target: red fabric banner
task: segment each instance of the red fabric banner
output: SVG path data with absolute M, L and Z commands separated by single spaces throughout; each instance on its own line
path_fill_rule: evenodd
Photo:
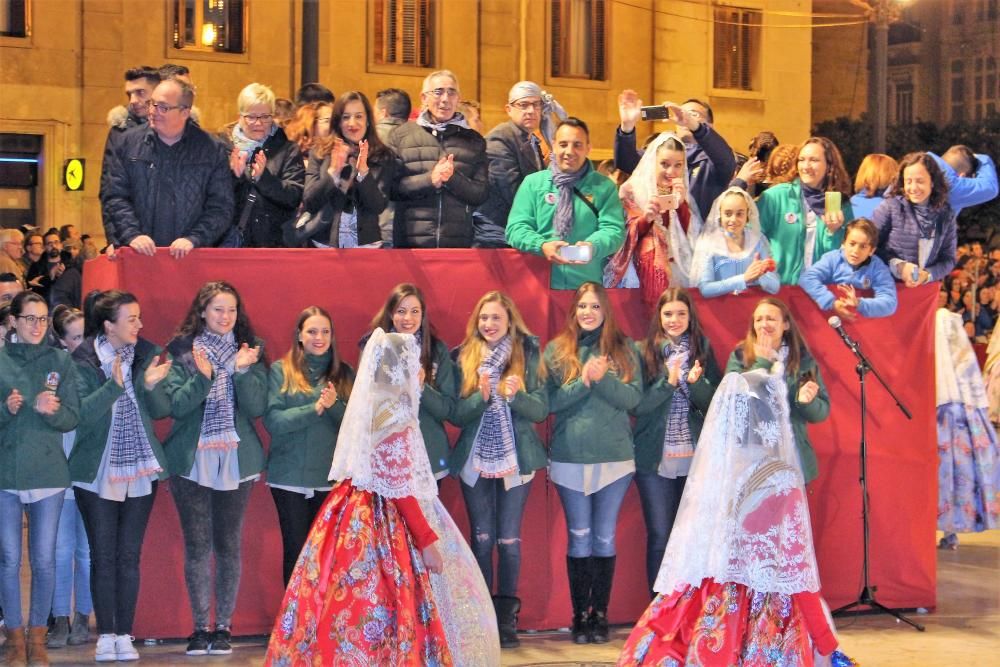
M 563 324 L 572 293 L 549 291 L 548 266 L 542 259 L 509 251 L 197 250 L 184 260 L 173 260 L 162 250 L 152 259 L 126 251 L 116 260 L 99 259 L 86 264 L 85 289 L 116 287 L 134 292 L 141 302 L 145 337 L 163 345 L 185 313 L 199 286 L 207 280 L 226 279 L 239 289 L 256 332 L 265 340 L 268 359 L 278 360 L 291 344 L 295 319 L 302 308 L 316 303 L 333 313 L 338 350 L 353 365 L 360 355 L 357 343 L 393 285 L 411 281 L 423 289 L 428 301 L 428 314 L 440 337 L 453 347 L 461 341 L 471 309 L 484 291 L 502 289 L 516 301 L 530 329 L 546 343 Z M 933 317 L 937 294 L 934 286 L 900 291 L 900 308 L 895 316 L 845 325 L 915 417 L 908 421 L 871 374 L 867 381 L 872 580 L 880 602 L 892 607 L 933 607 L 935 603 L 936 442 L 933 351 Z M 831 397 L 831 418 L 809 429 L 819 459 L 820 475 L 808 488 L 823 592 L 832 607 L 855 600 L 861 589 L 861 496 L 859 484 L 860 401 L 855 359 L 808 296 L 796 288 L 784 288 L 779 296 L 789 304 L 818 362 Z M 566 528 L 557 493 L 542 473 L 533 482 L 523 525 L 520 628 L 541 629 L 567 626 L 571 613 L 565 567 Z M 141 637 L 181 637 L 191 632 L 192 622 L 183 576 L 184 548 L 178 518 L 166 483 L 156 501 L 144 546 L 141 591 L 134 630 Z M 243 533 L 243 577 L 233 625 L 238 635 L 269 632 L 281 597 L 281 543 L 275 510 L 266 486 L 260 482 L 253 491 Z M 645 531 L 635 487 L 629 491 L 620 515 L 617 542 L 619 558 L 609 615 L 613 623 L 633 623 L 648 603 L 644 570 Z M 757 293 L 709 300 L 697 299 L 698 311 L 721 366 L 748 328 Z M 650 319 L 635 290 L 611 290 L 616 315 L 629 336 L 642 337 Z M 442 500 L 466 534 L 468 523 L 457 480 L 447 479 L 442 486 Z

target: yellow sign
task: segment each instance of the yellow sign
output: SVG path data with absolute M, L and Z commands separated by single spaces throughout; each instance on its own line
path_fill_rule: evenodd
M 79 158 L 73 158 L 66 161 L 64 165 L 64 180 L 65 186 L 68 191 L 79 191 L 83 189 L 85 172 L 85 159 Z

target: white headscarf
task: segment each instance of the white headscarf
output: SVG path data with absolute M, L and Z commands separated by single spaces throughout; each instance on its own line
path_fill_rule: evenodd
M 413 335 L 386 332 L 377 328 L 369 339 L 362 354 L 357 375 L 339 432 L 329 478 L 338 481 L 350 478 L 355 487 L 392 499 L 410 496 L 420 499 L 437 497 L 437 487 L 428 459 L 418 420 L 420 393 L 419 383 L 420 351 Z
M 714 201 L 701 235 L 696 243 L 691 269 L 692 280 L 696 286 L 712 257 L 718 255 L 742 259 L 754 252 L 759 242 L 763 239 L 764 248 L 770 253 L 770 247 L 766 238 L 762 235 L 758 208 L 750 195 L 741 188 L 732 185 Z M 732 194 L 737 194 L 743 197 L 748 206 L 747 224 L 744 229 L 743 251 L 735 253 L 730 252 L 727 245 L 727 233 L 721 224 L 721 204 L 724 198 Z
M 515 83 L 510 90 L 508 96 L 508 104 L 527 97 L 540 97 L 542 104 L 542 109 L 540 115 L 539 129 L 549 146 L 553 146 L 556 127 L 552 120 L 553 113 L 560 121 L 565 119 L 568 115 L 565 110 L 552 94 L 544 90 L 535 82 L 526 80 Z

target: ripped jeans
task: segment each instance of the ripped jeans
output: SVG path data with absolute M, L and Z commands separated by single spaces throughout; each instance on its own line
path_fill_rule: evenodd
M 589 495 L 555 484 L 565 513 L 568 531 L 568 556 L 572 558 L 609 557 L 616 555 L 615 539 L 618 514 L 633 475 L 628 474 L 596 492 Z
M 505 491 L 503 479 L 488 479 L 480 476 L 473 488 L 462 482 L 461 487 L 469 516 L 471 548 L 489 589 L 493 591 L 493 553 L 496 546 L 498 557 L 497 595 L 516 598 L 521 561 L 521 523 L 531 483 L 524 484 Z

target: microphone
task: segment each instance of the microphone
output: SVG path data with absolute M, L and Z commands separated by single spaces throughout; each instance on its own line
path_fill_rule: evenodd
M 835 315 L 828 318 L 828 323 L 838 334 L 848 348 L 856 354 L 858 353 L 859 343 L 853 340 L 843 328 L 841 318 Z

